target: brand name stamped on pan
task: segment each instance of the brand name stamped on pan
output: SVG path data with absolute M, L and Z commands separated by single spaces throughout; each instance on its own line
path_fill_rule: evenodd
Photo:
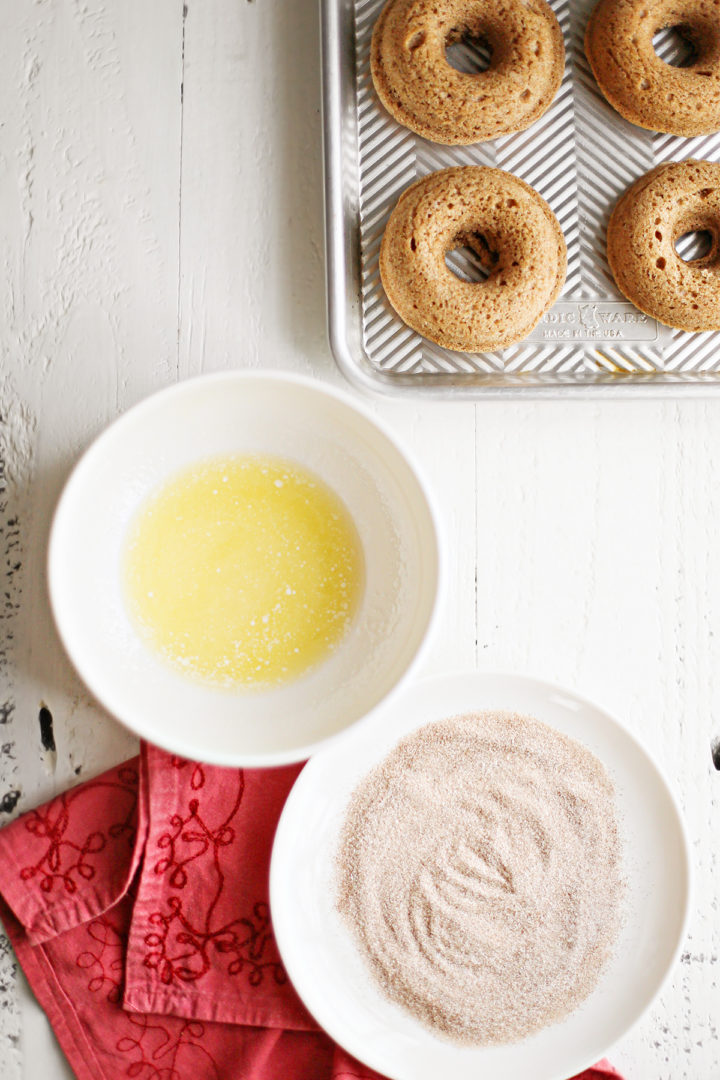
M 658 336 L 658 326 L 655 320 L 628 303 L 607 301 L 558 302 L 543 317 L 530 336 L 529 340 L 546 342 L 557 341 L 568 341 L 579 342 L 619 340 L 626 341 L 655 341 Z

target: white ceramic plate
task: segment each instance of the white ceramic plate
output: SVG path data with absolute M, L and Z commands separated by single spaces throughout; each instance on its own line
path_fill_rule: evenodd
M 234 372 L 191 379 L 147 399 L 112 424 L 90 447 L 72 473 L 57 508 L 50 539 L 49 582 L 52 607 L 61 638 L 80 675 L 98 699 L 134 732 L 176 753 L 223 765 L 263 766 L 304 759 L 325 741 L 370 712 L 408 677 L 426 642 L 437 606 L 441 575 L 440 535 L 428 495 L 415 467 L 390 433 L 348 395 L 311 380 L 281 373 Z M 365 562 L 364 594 L 357 614 L 345 638 L 326 660 L 293 682 L 267 691 L 225 690 L 202 684 L 180 674 L 147 647 L 130 620 L 123 596 L 121 560 L 129 523 L 146 498 L 176 473 L 205 458 L 247 453 L 273 454 L 294 460 L 317 474 L 342 498 L 359 531 Z
M 288 799 L 276 834 L 271 867 L 271 909 L 276 938 L 285 966 L 301 998 L 322 1027 L 351 1054 L 393 1080 L 566 1080 L 602 1057 L 650 1005 L 677 958 L 684 934 L 689 904 L 689 854 L 680 813 L 669 788 L 647 753 L 620 723 L 598 707 L 569 691 L 525 677 L 473 673 L 424 681 L 407 688 L 385 708 L 316 757 L 303 770 Z M 605 764 L 615 784 L 623 842 L 623 868 L 627 883 L 623 928 L 612 959 L 593 995 L 564 1021 L 528 1039 L 505 1046 L 466 1048 L 443 1042 L 377 991 L 334 905 L 333 861 L 348 799 L 358 782 L 404 735 L 431 721 L 486 708 L 504 708 L 530 714 L 583 743 Z

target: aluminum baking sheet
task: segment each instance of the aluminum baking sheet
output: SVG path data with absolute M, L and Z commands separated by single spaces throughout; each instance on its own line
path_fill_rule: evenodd
M 720 332 L 693 334 L 666 328 L 625 301 L 614 285 L 605 254 L 606 224 L 615 201 L 632 181 L 659 163 L 693 157 L 720 161 L 720 135 L 687 139 L 647 132 L 624 121 L 602 98 L 584 57 L 583 35 L 594 0 L 551 0 L 566 41 L 566 70 L 559 94 L 546 114 L 527 131 L 470 147 L 444 147 L 427 141 L 403 128 L 387 114 L 374 93 L 368 65 L 372 28 L 385 0 L 322 0 L 325 181 L 330 341 L 338 364 L 350 379 L 368 389 L 453 396 L 706 393 L 720 389 Z M 568 273 L 561 297 L 528 338 L 516 346 L 484 354 L 455 353 L 431 343 L 407 327 L 389 306 L 379 277 L 378 252 L 386 219 L 402 191 L 418 177 L 449 165 L 484 164 L 508 170 L 535 187 L 551 205 L 562 227 L 568 247 Z M 681 61 L 683 43 L 668 31 L 656 44 L 662 58 Z M 483 55 L 459 44 L 452 62 L 472 72 L 483 60 Z M 455 268 L 472 279 L 477 269 L 460 253 Z

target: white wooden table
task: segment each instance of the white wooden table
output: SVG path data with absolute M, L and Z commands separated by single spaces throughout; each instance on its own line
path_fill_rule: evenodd
M 51 624 L 43 576 L 49 518 L 60 489 L 79 453 L 109 420 L 150 392 L 194 373 L 236 367 L 284 367 L 340 382 L 326 343 L 323 265 L 318 14 L 313 0 L 172 0 L 0 0 L 0 429 L 5 467 L 0 498 L 0 539 L 4 571 L 0 657 L 0 823 L 134 752 L 135 741 L 94 703 L 68 665 Z M 450 589 L 427 673 L 463 667 L 520 671 L 565 683 L 608 706 L 651 746 L 681 796 L 697 871 L 694 912 L 685 954 L 660 1002 L 611 1055 L 630 1080 L 720 1080 L 720 773 L 712 767 L 711 738 L 720 734 L 720 489 L 720 400 L 614 403 L 438 404 L 376 399 L 373 406 L 415 452 L 435 489 L 452 551 Z M 0 1076 L 5 1080 L 54 1080 L 71 1075 L 6 946 L 0 949 Z M 51 712 L 55 750 L 42 745 L 40 708 Z

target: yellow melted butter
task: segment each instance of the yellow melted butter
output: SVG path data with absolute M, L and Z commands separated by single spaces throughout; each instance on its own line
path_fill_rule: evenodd
M 168 661 L 194 677 L 225 687 L 281 684 L 299 676 L 330 653 L 344 635 L 358 606 L 363 584 L 362 547 L 353 522 L 340 498 L 315 475 L 284 459 L 261 456 L 241 456 L 205 461 L 179 474 L 146 503 L 130 527 L 125 550 L 124 578 L 129 607 L 144 638 Z

